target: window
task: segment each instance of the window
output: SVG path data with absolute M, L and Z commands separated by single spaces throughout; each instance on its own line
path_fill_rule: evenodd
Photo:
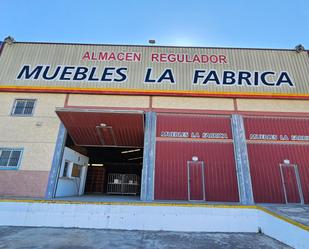
M 17 116 L 32 116 L 34 109 L 34 108 L 36 101 L 35 99 L 16 99 L 14 103 L 13 109 L 12 111 L 12 115 Z
M 72 177 L 80 177 L 80 172 L 81 174 L 80 169 L 81 171 L 81 166 L 77 164 L 74 163 L 73 166 L 72 171 L 72 175 L 71 173 Z
M 65 177 L 69 177 L 69 162 L 67 161 L 65 161 L 63 172 L 62 176 Z
M 13 168 L 11 169 L 18 168 L 18 167 L 20 163 L 21 153 L 22 155 L 22 149 L 1 148 L 0 148 L 0 168 L 5 169 Z

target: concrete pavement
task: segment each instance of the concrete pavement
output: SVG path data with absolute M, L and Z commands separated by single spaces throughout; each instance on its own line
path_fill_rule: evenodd
M 309 205 L 301 205 L 291 204 L 287 205 L 271 204 L 264 204 L 263 207 L 282 216 L 286 217 L 295 221 L 303 224 L 307 226 L 309 226 Z
M 108 248 L 127 249 L 187 249 L 191 248 L 196 249 L 208 248 L 213 249 L 219 248 L 230 249 L 254 249 L 261 248 L 265 249 L 290 248 L 280 242 L 261 234 L 245 233 L 200 233 L 153 231 L 137 231 L 115 230 L 81 229 L 51 228 L 8 227 L 0 227 L 0 248 L 3 249 L 104 249 Z

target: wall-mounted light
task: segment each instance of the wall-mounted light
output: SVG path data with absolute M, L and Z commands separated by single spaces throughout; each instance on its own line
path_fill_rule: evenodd
M 300 45 L 295 46 L 295 50 L 297 53 L 301 53 L 301 52 L 305 51 L 305 49 L 303 45 L 302 44 L 298 44 Z
M 4 41 L 6 43 L 9 45 L 12 45 L 15 41 L 13 37 L 9 36 L 5 38 Z
M 290 164 L 290 160 L 286 159 L 284 160 L 284 164 Z
M 193 161 L 195 162 L 199 160 L 197 156 L 193 156 L 192 158 L 192 162 Z

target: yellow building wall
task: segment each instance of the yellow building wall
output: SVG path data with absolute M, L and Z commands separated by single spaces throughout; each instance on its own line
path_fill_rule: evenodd
M 62 94 L 32 93 L 14 93 L 0 92 L 0 147 L 24 147 L 24 152 L 20 170 L 37 170 L 49 171 L 59 128 L 60 121 L 55 112 L 55 108 L 64 106 L 66 95 Z M 108 107 L 123 108 L 150 108 L 150 98 L 152 98 L 152 107 L 154 108 L 203 110 L 234 111 L 234 103 L 232 98 L 209 98 L 191 97 L 145 96 L 103 95 L 70 94 L 68 104 L 72 106 Z M 237 106 L 239 111 L 281 112 L 309 113 L 309 100 L 287 100 L 255 99 L 237 99 Z M 11 113 L 14 101 L 19 98 L 32 98 L 37 100 L 33 116 L 27 117 L 11 116 Z
M 63 107 L 65 99 L 65 94 L 24 93 L 0 93 L 0 147 L 16 147 L 24 149 L 19 170 L 44 171 L 50 171 L 56 141 L 59 129 L 60 121 L 55 112 L 55 107 Z M 33 116 L 24 117 L 18 116 L 11 116 L 11 112 L 14 104 L 15 99 L 21 99 L 19 98 L 33 99 L 37 100 L 34 110 Z
M 76 94 L 70 94 L 69 96 L 68 105 L 77 106 L 103 107 L 113 107 L 117 108 L 121 107 L 128 108 L 148 108 L 149 106 L 150 97 L 148 96 L 135 96 L 113 95 L 96 95 Z
M 189 97 L 153 97 L 152 103 L 152 107 L 155 108 L 181 109 L 213 110 L 221 110 L 219 111 L 226 110 L 230 111 L 234 110 L 234 106 L 233 99 L 227 98 L 211 98 Z
M 55 112 L 56 107 L 64 107 L 67 95 L 63 94 L 33 93 L 10 93 L 0 92 L 0 147 L 23 148 L 23 156 L 22 154 L 19 170 L 0 170 L 0 195 L 43 197 L 45 193 L 46 188 L 54 154 L 56 141 L 59 129 L 60 121 Z M 76 94 L 70 94 L 67 103 L 70 106 L 91 107 L 120 108 L 125 110 L 127 108 L 144 108 L 185 110 L 201 110 L 218 112 L 223 111 L 229 111 L 233 112 L 235 109 L 235 100 L 232 98 L 213 98 L 191 97 L 153 96 L 98 95 Z M 309 100 L 249 99 L 236 99 L 237 107 L 239 111 L 270 112 L 309 113 Z M 33 115 L 29 117 L 11 116 L 11 113 L 15 100 L 20 98 L 33 99 L 37 100 Z
M 28 171 L 50 171 L 53 156 L 55 147 L 55 143 L 36 143 L 30 142 L 32 143 L 19 142 L 15 141 L 17 142 L 0 142 L 0 147 L 19 148 L 23 148 L 23 153 L 21 158 L 19 170 Z M 1 175 L 1 170 L 0 173 Z
M 309 113 L 309 100 L 286 100 L 274 99 L 276 100 L 268 99 L 237 99 L 237 106 L 239 111 L 249 111 L 270 112 L 286 112 L 305 113 Z

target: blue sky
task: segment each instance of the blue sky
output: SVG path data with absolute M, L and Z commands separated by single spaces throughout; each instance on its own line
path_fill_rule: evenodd
M 110 1 L 98 0 L 53 0 L 49 1 L 39 0 L 0 0 L 0 39 L 2 40 L 9 35 L 13 36 L 16 41 L 36 41 L 57 42 L 119 44 L 147 44 L 149 39 L 156 39 L 157 45 L 196 46 L 278 48 L 293 48 L 300 43 L 309 49 L 309 0 L 263 0 L 257 1 L 233 0 L 211 0 L 156 0 L 151 1 L 143 0 Z

